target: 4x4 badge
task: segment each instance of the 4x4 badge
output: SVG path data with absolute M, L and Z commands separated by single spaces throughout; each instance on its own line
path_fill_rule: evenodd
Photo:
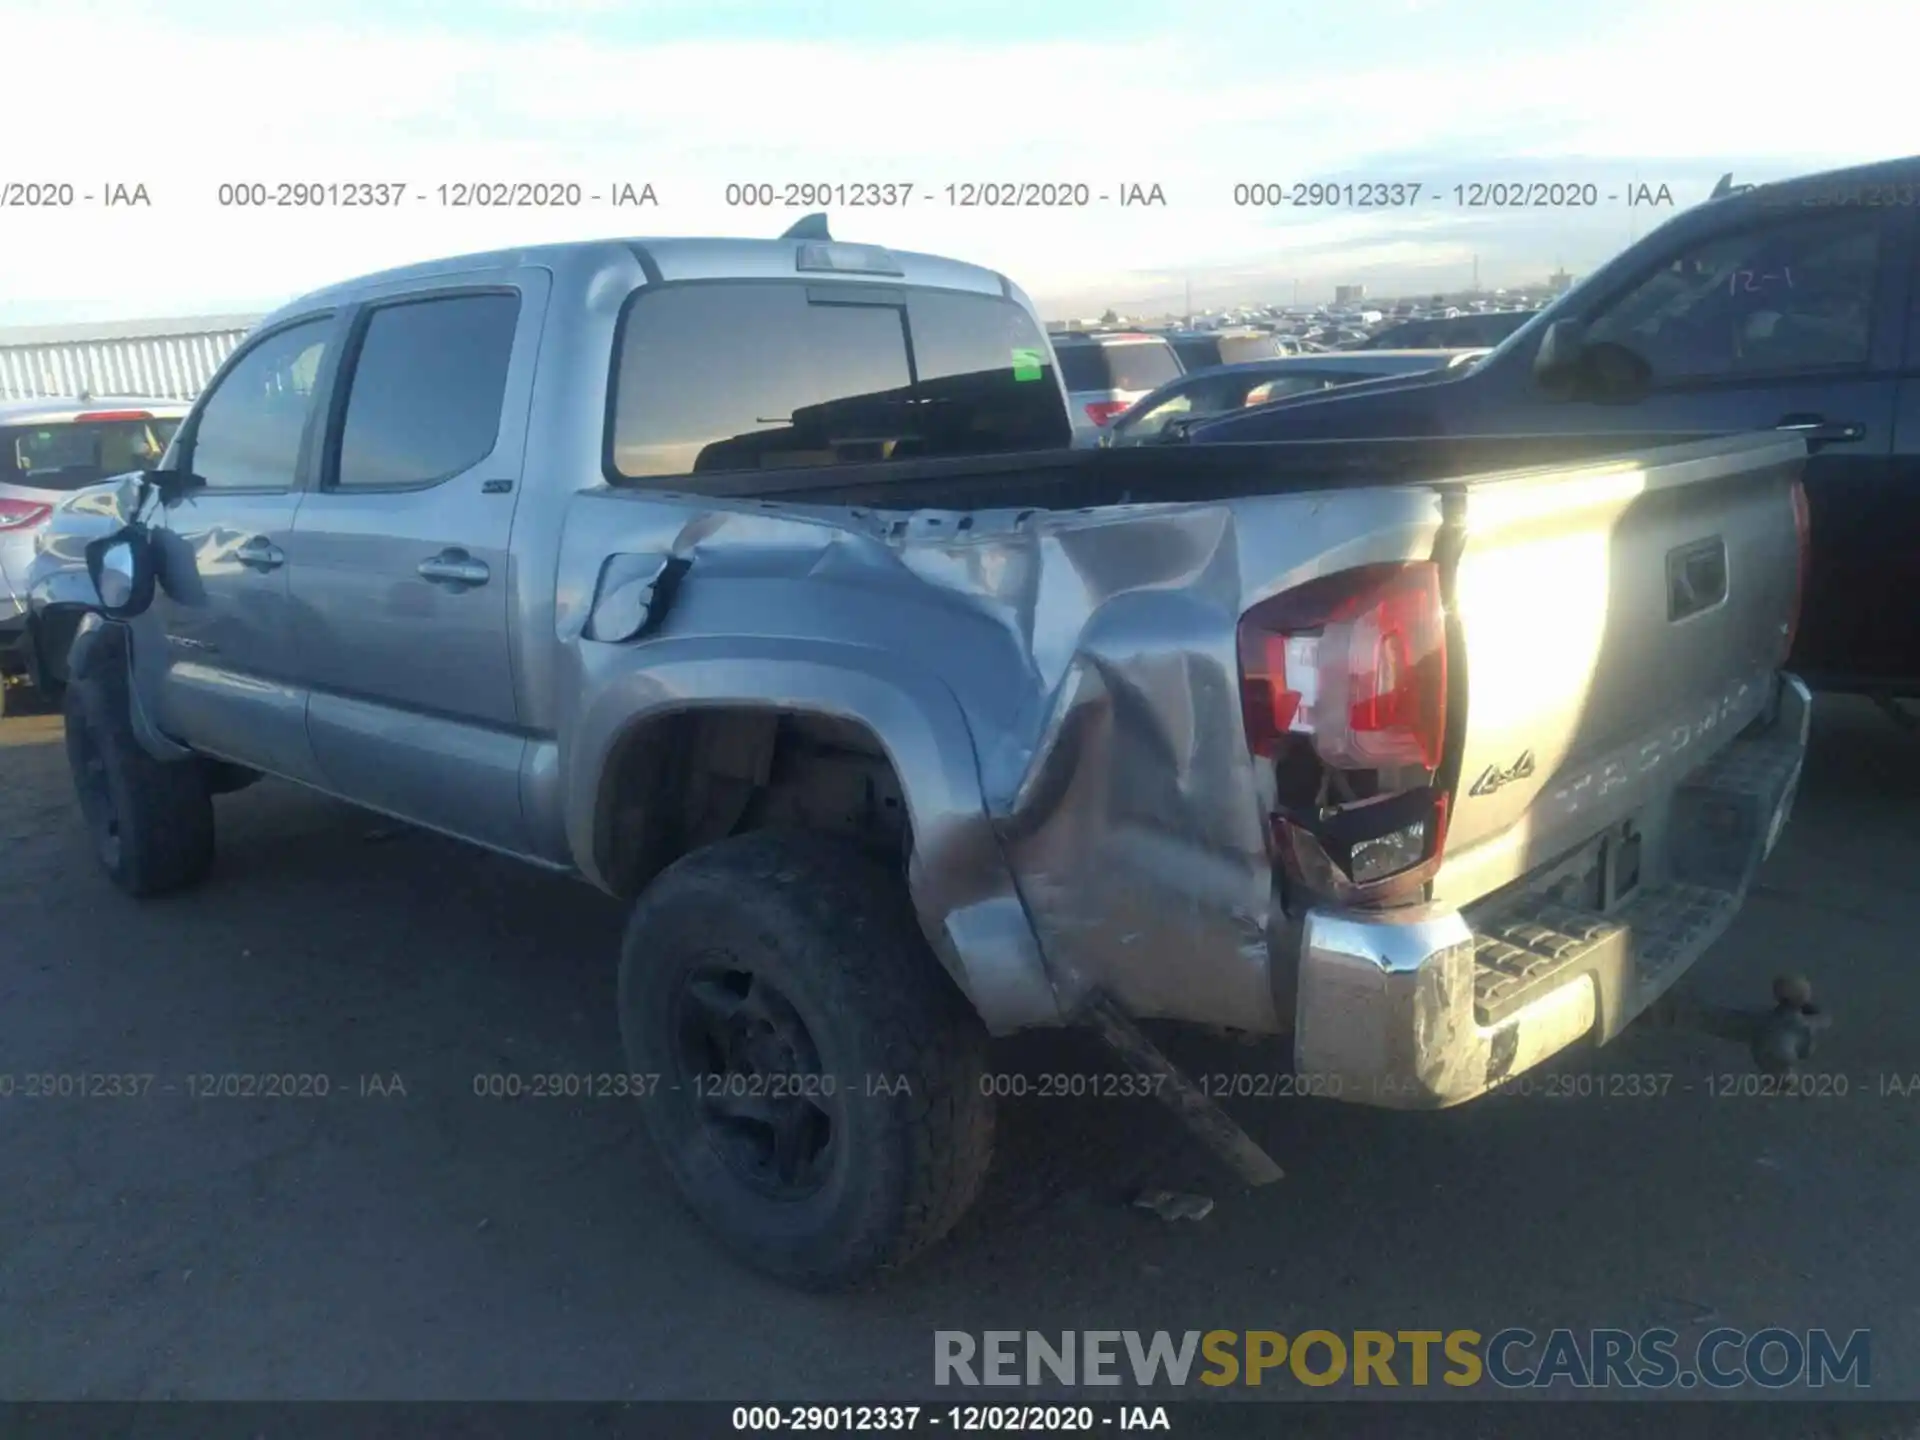
M 1472 797 L 1487 795 L 1512 782 L 1532 777 L 1535 772 L 1535 758 L 1530 749 L 1523 752 L 1510 767 L 1489 766 L 1474 783 L 1469 792 Z

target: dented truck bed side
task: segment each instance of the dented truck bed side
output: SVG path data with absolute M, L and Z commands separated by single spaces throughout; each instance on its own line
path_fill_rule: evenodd
M 892 762 L 911 821 L 913 892 L 926 931 L 957 980 L 995 1031 L 1070 1020 L 1098 993 L 1135 1015 L 1296 1034 L 1300 1062 L 1377 1103 L 1450 1103 L 1581 1037 L 1609 1035 L 1664 986 L 1636 978 L 1658 948 L 1667 984 L 1730 917 L 1796 776 L 1804 715 L 1775 675 L 1794 610 L 1798 441 L 1766 438 L 1677 445 L 1608 461 L 1441 483 L 1067 511 L 895 512 L 605 491 L 577 498 L 562 541 L 559 631 L 569 709 L 555 739 L 549 826 L 583 870 L 595 875 L 603 779 L 625 735 L 686 707 L 752 705 L 835 716 L 869 732 Z M 1260 764 L 1246 746 L 1236 631 L 1249 608 L 1322 575 L 1439 557 L 1445 564 L 1455 676 L 1447 853 L 1420 904 L 1379 911 L 1334 905 L 1289 878 L 1276 859 Z M 638 637 L 611 644 L 591 637 L 633 628 L 635 603 L 658 607 Z M 1404 972 L 1420 993 L 1391 998 Z

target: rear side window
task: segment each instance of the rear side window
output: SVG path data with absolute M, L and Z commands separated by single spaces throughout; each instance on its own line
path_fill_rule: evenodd
M 1277 342 L 1271 336 L 1235 336 L 1221 339 L 1218 346 L 1221 364 L 1238 364 L 1277 357 L 1282 353 Z
M 1107 390 L 1113 387 L 1100 347 L 1092 344 L 1074 343 L 1057 345 L 1055 350 L 1064 384 L 1071 392 Z
M 179 423 L 177 419 L 154 419 L 68 422 L 0 428 L 0 482 L 56 491 L 76 490 L 129 471 L 155 467 Z
M 1176 353 L 1186 369 L 1190 371 L 1222 363 L 1223 358 L 1221 342 L 1211 337 L 1190 339 L 1184 338 L 1173 341 Z
M 1059 348 L 1062 373 L 1069 391 L 1149 391 L 1183 374 L 1186 370 L 1170 343 L 1164 340 L 1069 344 Z
M 343 489 L 429 485 L 467 470 L 491 454 L 497 438 L 519 306 L 517 294 L 491 293 L 449 296 L 381 306 L 368 318 L 353 369 L 334 484 Z
M 998 297 L 910 288 L 783 282 L 731 282 L 641 289 L 629 300 L 616 363 L 609 442 L 611 470 L 627 479 L 1059 448 L 1070 440 L 1070 429 L 1044 338 L 1022 307 Z

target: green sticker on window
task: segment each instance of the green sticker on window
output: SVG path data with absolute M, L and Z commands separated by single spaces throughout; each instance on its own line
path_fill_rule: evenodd
M 1044 353 L 1039 349 L 1015 347 L 1010 352 L 1014 377 L 1015 381 L 1037 381 L 1043 377 L 1045 365 Z

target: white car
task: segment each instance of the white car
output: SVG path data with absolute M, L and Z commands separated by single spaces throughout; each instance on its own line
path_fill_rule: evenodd
M 1052 346 L 1068 396 L 1075 446 L 1096 445 L 1105 426 L 1152 390 L 1184 373 L 1185 367 L 1169 339 L 1160 335 L 1135 332 L 1090 332 L 1052 335 Z
M 0 401 L 0 713 L 4 713 L 6 685 L 23 677 L 41 685 L 49 678 L 37 660 L 63 654 L 68 635 L 35 635 L 29 628 L 26 575 L 36 552 L 36 544 L 56 506 L 76 492 L 126 472 L 156 466 L 189 407 L 178 401 L 128 397 L 99 398 L 84 396 Z

